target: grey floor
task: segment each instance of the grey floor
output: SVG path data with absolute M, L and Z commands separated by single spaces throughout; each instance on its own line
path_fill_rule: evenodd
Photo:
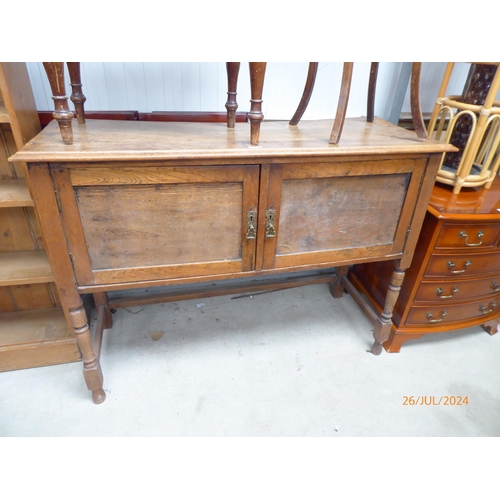
M 405 344 L 400 353 L 375 356 L 367 352 L 371 344 L 372 326 L 348 294 L 338 301 L 332 298 L 326 285 L 311 286 L 235 299 L 228 296 L 121 309 L 114 315 L 114 329 L 105 332 L 101 359 L 107 398 L 102 405 L 94 405 L 84 382 L 80 363 L 0 373 L 0 436 L 163 436 L 167 437 L 204 436 L 317 436 L 321 437 L 366 436 L 500 436 L 500 383 L 500 335 L 490 336 L 479 327 L 425 337 Z M 444 405 L 447 396 L 468 398 L 468 405 Z M 410 398 L 426 397 L 427 405 L 403 404 Z

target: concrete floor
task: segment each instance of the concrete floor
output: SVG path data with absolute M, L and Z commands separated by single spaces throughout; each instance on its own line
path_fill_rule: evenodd
M 94 405 L 84 382 L 80 363 L 9 372 L 0 374 L 0 436 L 292 436 L 352 436 L 500 436 L 500 384 L 500 335 L 490 336 L 479 327 L 425 337 L 405 344 L 399 354 L 383 353 L 377 357 L 367 352 L 371 344 L 372 326 L 348 294 L 338 301 L 332 298 L 326 285 L 311 286 L 235 299 L 227 296 L 123 309 L 114 314 L 114 329 L 105 332 L 101 358 L 107 399 L 102 405 Z M 454 406 L 437 405 L 442 396 L 468 397 L 468 405 Z M 434 397 L 434 405 L 404 405 L 405 398 Z

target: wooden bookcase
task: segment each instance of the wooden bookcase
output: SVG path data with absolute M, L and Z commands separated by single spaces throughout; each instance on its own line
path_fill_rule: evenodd
M 25 62 L 0 63 L 0 372 L 81 360 L 81 356 L 75 340 L 67 325 L 54 282 L 54 277 L 46 255 L 41 231 L 34 211 L 32 198 L 25 179 L 26 164 L 12 164 L 7 159 L 41 131 L 40 124 Z

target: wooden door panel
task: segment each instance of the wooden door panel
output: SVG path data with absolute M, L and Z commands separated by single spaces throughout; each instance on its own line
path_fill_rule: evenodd
M 426 163 L 423 159 L 404 158 L 395 160 L 318 163 L 300 167 L 275 165 L 271 167 L 267 208 L 276 210 L 275 238 L 265 237 L 264 268 L 271 268 L 332 263 L 358 259 L 373 259 L 379 256 L 396 255 L 403 253 L 406 233 L 413 215 L 414 201 L 417 197 Z
M 241 260 L 242 185 L 238 183 L 219 184 L 193 184 L 166 186 L 122 186 L 77 188 L 75 191 L 91 263 L 93 270 L 152 266 L 223 260 Z
M 70 248 L 76 248 L 73 254 L 78 284 L 101 284 L 173 278 L 250 270 L 254 266 L 256 239 L 246 239 L 246 213 L 258 209 L 258 191 L 259 167 L 254 165 L 223 167 L 171 167 L 119 168 L 89 168 L 67 172 L 53 172 L 56 185 L 65 192 L 60 194 L 64 220 L 78 221 L 80 229 L 67 227 L 66 232 Z M 86 249 L 82 255 L 82 241 Z
M 277 255 L 296 253 L 321 251 L 379 245 L 392 244 L 405 196 L 409 178 L 407 174 L 374 177 L 370 176 L 359 177 L 293 180 L 284 180 L 282 188 L 280 223 L 280 229 L 276 248 Z M 391 191 L 391 197 L 380 195 L 384 192 Z

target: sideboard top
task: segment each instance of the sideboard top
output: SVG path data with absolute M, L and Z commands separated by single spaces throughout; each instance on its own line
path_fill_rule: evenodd
M 339 146 L 328 144 L 333 120 L 302 121 L 296 126 L 290 126 L 287 121 L 262 121 L 259 146 L 251 146 L 249 142 L 249 123 L 237 123 L 234 129 L 228 129 L 225 123 L 144 122 L 136 121 L 88 120 L 82 126 L 73 121 L 74 143 L 66 146 L 62 141 L 57 123 L 54 119 L 45 129 L 9 160 L 15 162 L 60 162 L 148 160 L 168 159 L 238 158 L 272 158 L 315 155 L 320 156 L 351 155 L 364 154 L 437 153 L 455 150 L 453 146 L 429 139 L 419 139 L 414 132 L 398 127 L 378 118 L 372 123 L 367 123 L 364 117 L 346 119 Z

